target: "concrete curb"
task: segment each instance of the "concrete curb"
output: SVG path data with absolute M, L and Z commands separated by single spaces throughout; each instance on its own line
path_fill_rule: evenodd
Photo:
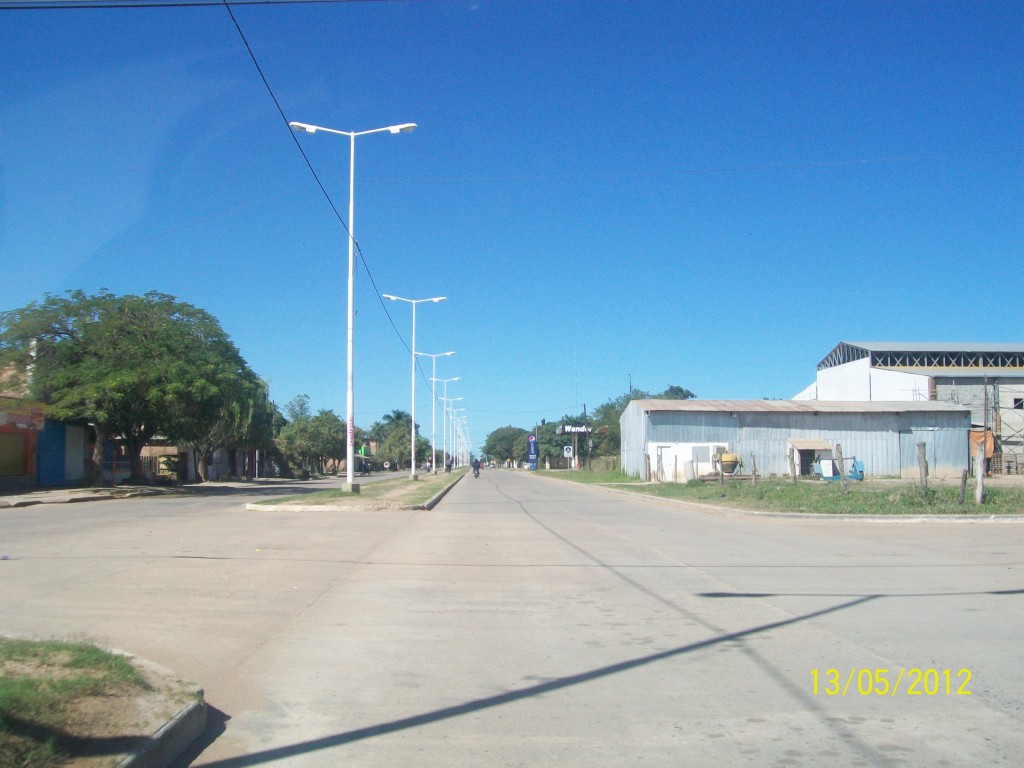
M 90 491 L 86 490 L 78 491 L 37 491 L 29 492 L 30 495 L 16 496 L 8 499 L 0 498 L 0 509 L 7 508 L 17 508 L 45 504 L 61 504 L 126 499 L 160 495 L 160 491 L 152 491 L 145 489 L 133 489 L 129 490 Z
M 117 768 L 165 768 L 188 749 L 205 731 L 207 720 L 207 710 L 205 702 L 202 698 L 202 690 L 198 689 L 200 698 L 190 702 L 154 733 L 151 739 L 117 763 Z
M 182 680 L 172 671 L 154 662 L 114 648 L 112 652 L 124 655 L 150 679 L 160 681 L 158 685 L 166 685 L 178 696 L 185 696 L 189 699 L 172 715 L 155 730 L 151 736 L 143 740 L 116 763 L 116 768 L 167 768 L 193 744 L 205 732 L 207 720 L 207 709 L 202 688 L 194 683 Z
M 452 488 L 465 477 L 467 473 L 462 473 L 424 504 L 419 507 L 412 507 L 415 508 L 420 508 L 430 510 L 439 503 Z
M 249 503 L 244 506 L 248 511 L 295 512 L 324 512 L 395 511 L 430 510 L 434 508 L 455 485 L 464 477 L 466 473 L 462 473 L 445 486 L 437 493 L 427 501 L 419 504 L 403 504 L 399 502 L 371 501 L 361 504 L 322 504 L 318 505 L 308 504 L 271 504 Z
M 110 500 L 118 497 L 111 493 L 109 494 L 100 494 L 84 496 L 59 496 L 40 498 L 16 498 L 13 500 L 0 499 L 0 509 L 7 508 L 18 508 L 44 504 L 69 503 L 73 503 L 106 500 Z

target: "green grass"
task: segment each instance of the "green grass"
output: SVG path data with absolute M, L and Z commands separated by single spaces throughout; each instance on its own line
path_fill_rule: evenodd
M 585 483 L 613 484 L 626 490 L 658 497 L 717 504 L 744 509 L 774 512 L 832 514 L 936 515 L 969 514 L 993 515 L 1024 514 L 1024 488 L 995 488 L 987 485 L 984 505 L 978 506 L 974 501 L 974 482 L 969 483 L 964 505 L 959 504 L 959 486 L 933 485 L 923 498 L 917 484 L 909 481 L 878 484 L 853 481 L 848 482 L 849 493 L 844 494 L 839 482 L 817 481 L 759 480 L 756 486 L 748 480 L 727 480 L 723 486 L 716 482 L 691 482 L 686 484 L 656 483 L 642 483 L 626 476 L 594 473 L 592 478 L 586 471 L 544 473 L 558 478 Z
M 149 686 L 127 658 L 104 651 L 86 642 L 30 641 L 0 638 L 0 667 L 3 671 L 0 681 L 0 768 L 55 768 L 64 764 L 70 757 L 61 745 L 61 735 L 71 732 L 69 720 L 75 700 L 86 697 L 110 695 L 114 691 L 127 688 L 146 690 Z
M 560 471 L 538 470 L 535 474 L 546 476 L 567 479 L 577 482 L 587 484 L 635 484 L 639 485 L 641 481 L 625 474 L 620 471 L 613 471 L 593 472 L 585 470 L 576 471 L 558 470 Z
M 388 499 L 404 505 L 423 504 L 467 471 L 463 469 L 451 473 L 421 474 L 416 481 L 411 481 L 407 474 L 399 474 L 395 477 L 384 480 L 361 484 L 358 495 L 339 489 L 334 489 L 268 500 L 257 503 L 269 505 L 294 504 L 309 505 L 327 505 L 340 502 L 349 502 L 357 505 L 362 501 L 368 501 Z

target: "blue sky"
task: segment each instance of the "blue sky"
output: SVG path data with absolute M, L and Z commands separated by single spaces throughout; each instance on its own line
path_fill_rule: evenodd
M 1024 220 L 1024 4 L 1017 2 L 721 2 L 424 0 L 234 7 L 234 13 L 287 119 L 354 131 L 416 121 L 412 134 L 357 139 L 355 233 L 365 259 L 356 276 L 355 423 L 365 427 L 393 409 L 410 410 L 410 306 L 378 300 L 377 293 L 449 299 L 417 308 L 417 350 L 457 354 L 437 361 L 438 378 L 462 377 L 448 392 L 460 398 L 476 446 L 497 426 L 529 426 L 594 407 L 635 387 L 657 392 L 676 384 L 707 398 L 791 397 L 813 380 L 815 364 L 840 340 L 1020 342 Z M 281 405 L 300 393 L 345 416 L 346 233 L 322 195 L 225 9 L 219 7 L 17 11 L 0 5 L 0 309 L 11 309 L 68 289 L 169 293 L 215 314 Z M 348 218 L 348 138 L 296 135 L 343 217 Z M 417 383 L 417 422 L 430 434 L 429 383 Z

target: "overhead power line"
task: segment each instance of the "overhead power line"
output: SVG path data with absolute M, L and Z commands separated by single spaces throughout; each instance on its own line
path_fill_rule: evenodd
M 231 0 L 222 0 L 212 4 L 224 6 L 228 13 L 253 63 L 287 130 L 324 197 L 348 237 L 353 239 L 356 251 L 381 306 L 395 334 L 405 349 L 411 353 L 411 349 L 399 330 L 383 298 L 359 244 L 352 236 L 348 225 L 337 208 L 291 127 L 282 107 L 241 27 L 230 6 L 236 3 Z M 426 373 L 416 360 L 421 377 L 428 381 Z
M 395 0 L 226 0 L 163 0 L 0 0 L 0 10 L 73 10 L 96 9 L 159 8 L 215 6 L 225 4 L 237 6 L 267 5 L 333 4 L 359 2 L 382 2 Z

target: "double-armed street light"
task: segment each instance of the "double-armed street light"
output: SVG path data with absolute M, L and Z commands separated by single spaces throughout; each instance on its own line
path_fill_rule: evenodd
M 443 443 L 443 448 L 442 457 L 443 461 L 447 461 L 447 433 L 448 419 L 447 410 L 449 401 L 447 397 L 447 383 L 461 380 L 460 376 L 447 379 L 435 379 L 443 383 L 443 396 L 440 398 L 442 402 Z
M 290 127 L 295 131 L 313 134 L 319 131 L 350 137 L 349 213 L 348 220 L 348 298 L 347 321 L 347 371 L 346 416 L 347 433 L 346 444 L 346 483 L 344 488 L 350 492 L 358 492 L 358 486 L 354 482 L 354 318 L 354 244 L 354 191 L 355 137 L 384 132 L 392 134 L 411 132 L 418 126 L 414 123 L 406 123 L 363 131 L 351 132 L 298 122 L 289 122 Z
M 427 302 L 438 303 L 446 300 L 446 297 L 435 297 L 423 299 L 410 299 L 388 294 L 382 294 L 382 297 L 394 301 L 403 301 L 412 305 L 412 310 L 411 381 L 412 396 L 410 437 L 411 443 L 411 456 L 410 479 L 416 481 L 416 451 L 415 441 L 416 435 L 415 412 L 416 357 L 415 341 L 416 333 L 416 304 Z
M 452 437 L 452 450 L 453 456 L 458 456 L 457 466 L 464 465 L 461 442 L 461 428 L 458 435 L 456 431 L 457 426 L 462 426 L 459 420 L 463 417 L 457 417 L 456 414 L 467 410 L 466 408 L 451 408 L 450 411 L 452 422 L 452 427 L 451 431 Z M 453 401 L 464 399 L 463 398 L 453 398 Z
M 437 357 L 454 355 L 455 351 L 448 351 L 450 352 L 433 354 L 429 353 L 415 353 L 421 356 L 426 356 L 432 359 L 431 389 L 432 409 L 431 448 L 431 459 L 430 463 L 432 473 L 437 474 L 436 463 L 436 436 L 435 438 L 436 397 L 436 362 Z

